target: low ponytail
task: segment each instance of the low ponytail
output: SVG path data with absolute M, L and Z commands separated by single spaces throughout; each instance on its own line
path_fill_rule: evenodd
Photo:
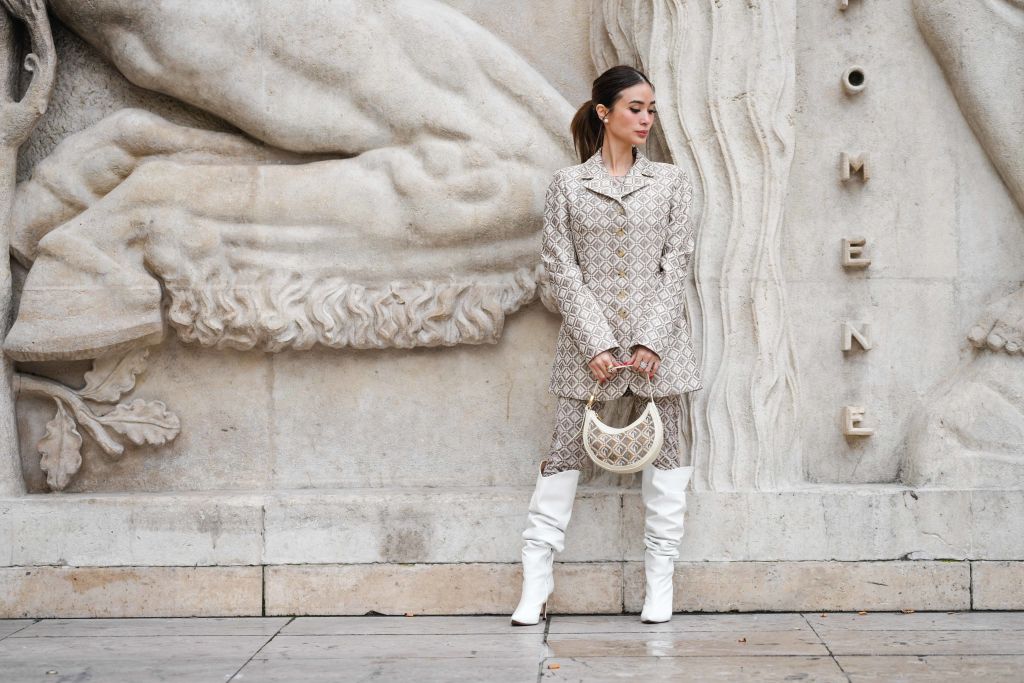
M 594 100 L 587 100 L 578 109 L 570 126 L 575 148 L 580 158 L 581 163 L 590 158 L 602 144 L 603 140 L 604 128 L 596 110 Z
M 621 96 L 621 91 L 640 83 L 647 83 L 653 90 L 654 86 L 644 74 L 633 67 L 625 65 L 617 65 L 606 70 L 592 83 L 592 97 L 578 108 L 569 126 L 575 147 L 582 163 L 589 159 L 603 145 L 604 126 L 596 111 L 597 103 L 604 104 L 610 111 Z

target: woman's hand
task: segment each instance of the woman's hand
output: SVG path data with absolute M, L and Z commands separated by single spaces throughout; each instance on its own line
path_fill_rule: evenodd
M 615 372 L 623 365 L 618 365 L 614 355 L 609 351 L 603 351 L 589 361 L 589 367 L 595 379 L 602 384 L 613 377 Z
M 647 347 L 642 345 L 637 345 L 634 350 L 629 362 L 629 366 L 637 373 L 648 373 L 652 379 L 657 370 L 660 366 L 660 356 L 656 353 Z

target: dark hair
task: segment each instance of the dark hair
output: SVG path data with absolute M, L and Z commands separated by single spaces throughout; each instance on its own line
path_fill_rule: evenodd
M 603 142 L 604 127 L 596 111 L 596 104 L 603 104 L 610 110 L 620 97 L 623 90 L 641 83 L 647 83 L 653 90 L 654 86 L 646 76 L 636 68 L 626 65 L 617 65 L 608 69 L 593 81 L 591 99 L 581 105 L 578 109 L 571 123 L 570 128 L 576 150 L 580 157 L 581 163 L 587 160 L 596 152 Z

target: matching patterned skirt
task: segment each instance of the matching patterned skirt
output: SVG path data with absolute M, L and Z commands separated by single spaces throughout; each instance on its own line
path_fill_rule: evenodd
M 583 444 L 582 429 L 587 401 L 562 396 L 558 396 L 553 434 L 548 455 L 542 471 L 543 477 L 567 470 L 582 470 L 589 459 Z M 652 463 L 659 469 L 673 469 L 681 466 L 679 425 L 681 413 L 681 396 L 674 395 L 653 398 L 664 425 L 664 440 L 660 454 Z M 646 407 L 648 399 L 644 397 L 636 397 L 626 425 L 638 418 Z M 594 401 L 593 408 L 604 418 L 601 412 L 604 407 L 605 401 Z M 632 392 L 627 389 L 626 396 Z

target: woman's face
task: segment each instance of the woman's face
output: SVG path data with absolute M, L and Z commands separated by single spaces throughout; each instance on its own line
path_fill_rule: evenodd
M 656 114 L 654 92 L 647 83 L 640 83 L 623 90 L 618 100 L 614 102 L 611 110 L 600 108 L 598 112 L 602 119 L 606 117 L 608 122 L 604 122 L 606 135 L 616 138 L 629 145 L 641 145 L 646 142 Z

